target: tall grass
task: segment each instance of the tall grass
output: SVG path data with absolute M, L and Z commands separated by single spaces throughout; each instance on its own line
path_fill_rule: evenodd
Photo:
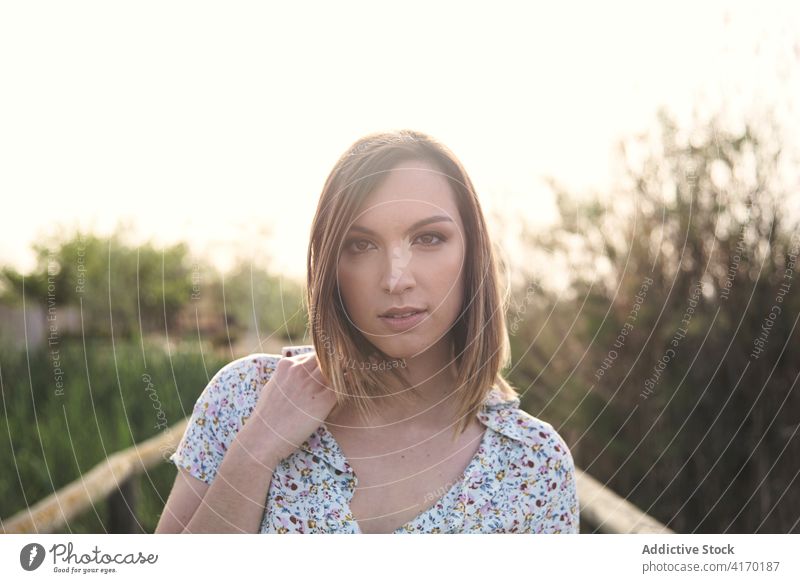
M 46 497 L 88 471 L 111 454 L 143 441 L 191 414 L 194 403 L 209 380 L 227 362 L 224 357 L 194 345 L 167 351 L 159 345 L 134 341 L 117 342 L 113 348 L 108 341 L 87 343 L 85 350 L 81 339 L 64 339 L 55 347 L 29 351 L 4 347 L 0 355 L 0 377 L 2 392 L 2 414 L 0 421 L 0 516 L 6 518 Z M 145 532 L 153 532 L 176 474 L 176 468 L 167 461 L 138 478 L 137 518 Z M 103 502 L 63 528 L 61 533 L 105 533 L 109 527 L 107 504 Z

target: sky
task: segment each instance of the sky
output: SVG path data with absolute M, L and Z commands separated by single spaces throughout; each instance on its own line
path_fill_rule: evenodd
M 484 210 L 542 227 L 555 219 L 554 201 L 545 181 L 550 176 L 577 193 L 610 190 L 615 176 L 615 147 L 619 139 L 654 127 L 656 109 L 665 105 L 683 122 L 725 108 L 734 124 L 770 105 L 779 111 L 787 135 L 800 135 L 800 115 L 792 104 L 800 94 L 800 10 L 797 3 L 584 3 L 534 4 L 526 2 L 283 3 L 135 2 L 5 2 L 0 10 L 0 262 L 25 270 L 33 268 L 32 243 L 82 227 L 105 235 L 121 224 L 128 225 L 133 243 L 151 240 L 161 246 L 184 240 L 224 271 L 239 257 L 303 279 L 310 224 L 322 186 L 338 156 L 362 134 L 383 129 L 411 128 L 427 132 L 447 144 L 463 162 L 477 188 Z M 513 247 L 519 231 L 494 227 L 496 237 Z

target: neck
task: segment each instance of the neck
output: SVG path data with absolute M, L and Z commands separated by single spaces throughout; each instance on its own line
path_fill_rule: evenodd
M 453 397 L 457 373 L 450 351 L 442 349 L 436 350 L 432 349 L 406 360 L 407 366 L 402 370 L 411 386 L 415 388 L 413 396 L 407 389 L 398 388 L 396 392 L 405 391 L 406 400 L 393 395 L 373 398 L 371 401 L 376 411 L 373 415 L 366 417 L 350 404 L 343 410 L 329 416 L 329 420 L 334 417 L 335 423 L 346 426 L 363 428 L 367 427 L 388 426 L 397 429 L 411 427 L 439 428 L 452 422 L 456 412 L 458 399 Z

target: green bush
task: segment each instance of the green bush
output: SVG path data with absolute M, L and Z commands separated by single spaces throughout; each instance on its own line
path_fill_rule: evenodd
M 6 349 L 0 356 L 3 416 L 0 420 L 0 465 L 4 470 L 0 482 L 0 516 L 7 518 L 48 496 L 89 471 L 107 457 L 153 436 L 191 414 L 194 403 L 210 379 L 229 359 L 196 345 L 182 345 L 168 352 L 158 344 L 134 342 L 87 341 L 85 349 L 81 340 L 63 340 L 59 345 L 34 352 Z M 138 478 L 137 516 L 145 532 L 153 532 L 175 477 L 176 468 L 166 461 Z M 108 504 L 104 501 L 63 528 L 61 533 L 105 533 L 108 529 Z M 57 386 L 53 348 L 57 348 L 63 386 Z M 143 378 L 149 378 L 151 389 Z

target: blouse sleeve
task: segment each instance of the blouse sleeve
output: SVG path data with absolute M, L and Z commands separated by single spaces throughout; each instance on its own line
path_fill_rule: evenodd
M 215 476 L 229 445 L 235 436 L 234 428 L 240 425 L 236 405 L 242 401 L 234 393 L 248 376 L 247 359 L 239 359 L 227 364 L 213 376 L 195 403 L 185 431 L 175 451 L 168 459 L 177 466 L 185 470 L 194 477 L 210 484 Z
M 551 491 L 547 501 L 545 515 L 546 524 L 543 532 L 573 534 L 579 533 L 579 507 L 574 460 L 568 447 L 561 436 L 554 431 L 555 442 L 554 451 L 554 462 L 550 467 L 548 475 Z
M 532 473 L 530 480 L 535 486 L 527 490 L 530 497 L 523 532 L 538 534 L 579 533 L 579 506 L 574 462 L 571 453 L 564 440 L 550 424 L 540 421 L 535 431 L 534 446 L 537 458 L 533 464 L 529 463 Z
M 554 532 L 559 532 L 567 534 L 578 534 L 580 530 L 580 508 L 578 502 L 578 488 L 575 476 L 575 464 L 568 448 L 562 460 L 561 471 L 556 472 L 555 480 L 558 486 L 555 490 L 559 493 L 550 500 L 549 510 L 554 519 Z

